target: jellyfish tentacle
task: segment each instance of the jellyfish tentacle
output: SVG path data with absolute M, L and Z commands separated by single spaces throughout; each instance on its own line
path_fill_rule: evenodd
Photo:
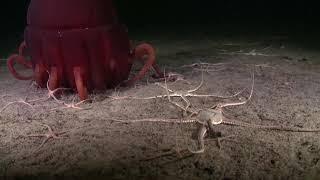
M 32 76 L 24 76 L 18 73 L 14 67 L 15 62 L 22 65 L 27 68 L 32 68 L 31 63 L 27 61 L 26 61 L 24 57 L 18 54 L 14 54 L 10 56 L 7 61 L 7 66 L 12 75 L 17 79 L 22 80 L 30 80 L 34 77 Z
M 41 88 L 45 88 L 46 86 L 47 80 L 48 82 L 49 75 L 45 66 L 43 63 L 39 63 L 35 65 L 34 76 L 36 77 L 34 77 L 36 82 Z
M 27 46 L 25 41 L 23 41 L 20 45 L 18 50 L 19 54 L 19 55 L 24 56 L 25 56 L 26 52 Z
M 81 100 L 85 100 L 88 99 L 88 91 L 84 81 L 82 69 L 81 67 L 74 67 L 73 70 L 75 80 L 76 88 L 78 92 L 79 97 Z
M 49 83 L 48 85 L 50 90 L 53 90 L 59 88 L 61 79 L 62 77 L 61 69 L 57 68 L 59 67 L 53 66 L 50 69 L 50 75 L 48 83 Z
M 152 65 L 151 65 L 156 74 L 156 77 L 161 78 L 165 77 L 163 73 L 157 64 L 156 63 L 156 57 L 155 59 L 156 54 L 154 49 L 150 44 L 144 43 L 142 44 L 137 46 L 136 49 L 135 55 L 137 59 L 142 61 L 144 56 L 147 55 L 152 57 L 149 58 L 153 58 L 153 60 L 149 59 L 147 59 L 146 65 L 148 62 L 148 66 L 149 65 L 148 61 L 150 60 L 150 65 L 152 61 Z M 143 70 L 144 69 L 140 70 L 143 71 Z M 147 70 L 146 71 L 147 73 Z
M 152 77 L 157 78 L 164 78 L 165 76 L 163 72 L 161 70 L 159 66 L 158 66 L 155 62 L 152 66 L 156 74 L 156 75 Z
M 25 41 L 23 41 L 20 45 L 18 51 L 19 55 L 23 57 L 23 58 L 20 59 L 21 61 L 22 62 L 18 62 L 24 66 L 24 67 L 32 69 L 30 68 L 32 68 L 32 64 L 31 61 L 27 61 L 25 57 L 26 56 L 26 52 L 27 46 Z
M 148 71 L 150 71 L 151 68 L 153 68 L 157 74 L 158 77 L 162 77 L 163 75 L 163 74 L 158 66 L 156 65 L 155 60 L 155 52 L 154 48 L 151 45 L 145 43 L 138 45 L 133 51 L 133 58 L 136 60 L 142 61 L 144 64 L 144 65 L 137 75 L 130 79 L 125 83 L 128 85 L 130 85 L 143 78 Z M 145 56 L 147 56 L 147 59 L 145 59 Z

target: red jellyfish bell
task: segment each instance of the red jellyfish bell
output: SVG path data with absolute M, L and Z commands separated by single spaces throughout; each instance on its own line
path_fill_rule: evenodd
M 101 90 L 113 87 L 123 82 L 131 84 L 140 79 L 153 67 L 158 77 L 162 77 L 163 75 L 155 63 L 155 50 L 148 44 L 143 44 L 139 45 L 133 49 L 130 49 L 130 42 L 125 27 L 118 22 L 116 13 L 111 0 L 31 0 L 28 11 L 27 19 L 28 25 L 25 30 L 25 41 L 20 45 L 19 54 L 15 54 L 9 57 L 7 64 L 10 71 L 15 78 L 22 80 L 34 79 L 40 87 L 46 87 L 47 81 L 51 90 L 61 87 L 70 87 L 76 89 L 81 100 L 88 99 L 88 91 L 95 90 Z M 136 76 L 128 80 L 128 77 L 134 60 L 139 60 L 143 62 L 144 66 Z M 14 63 L 18 63 L 28 68 L 32 68 L 34 73 L 29 78 L 19 74 L 14 68 Z M 31 61 L 26 60 L 25 56 L 30 56 Z

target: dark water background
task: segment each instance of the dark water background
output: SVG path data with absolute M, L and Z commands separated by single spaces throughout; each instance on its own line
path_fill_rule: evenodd
M 130 32 L 146 33 L 151 30 L 160 33 L 176 32 L 181 35 L 184 32 L 190 33 L 195 32 L 206 32 L 216 34 L 222 34 L 227 31 L 232 34 L 247 33 L 282 33 L 287 34 L 294 33 L 296 37 L 305 38 L 309 39 L 311 43 L 316 44 L 319 34 L 319 11 L 315 2 L 297 1 L 286 2 L 286 1 L 270 1 L 265 0 L 257 1 L 234 1 L 228 0 L 194 1 L 189 0 L 184 1 L 162 0 L 149 1 L 145 0 L 134 1 L 132 0 L 115 0 L 115 6 L 117 7 L 119 16 L 122 22 L 128 26 Z M 1 27 L 0 38 L 0 50 L 1 56 L 5 56 L 10 51 L 17 46 L 17 43 L 23 39 L 23 30 L 26 24 L 26 18 L 27 8 L 30 0 L 24 0 L 20 1 L 6 1 L 1 5 L 0 16 Z

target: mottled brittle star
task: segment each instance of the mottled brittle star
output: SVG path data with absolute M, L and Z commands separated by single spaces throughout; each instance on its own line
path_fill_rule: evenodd
M 198 153 L 203 153 L 205 148 L 204 145 L 204 139 L 209 129 L 213 131 L 214 126 L 222 124 L 235 126 L 246 127 L 265 130 L 287 131 L 292 132 L 320 132 L 320 129 L 301 128 L 280 126 L 268 126 L 253 124 L 237 121 L 232 121 L 224 117 L 223 108 L 231 106 L 236 106 L 246 104 L 251 98 L 253 93 L 254 83 L 254 72 L 252 75 L 252 85 L 250 95 L 247 99 L 241 102 L 219 104 L 210 108 L 206 109 L 201 109 L 197 111 L 191 110 L 192 109 L 187 109 L 177 103 L 170 100 L 170 95 L 167 96 L 170 102 L 179 108 L 190 113 L 189 117 L 185 119 L 168 119 L 152 118 L 133 120 L 127 120 L 111 119 L 114 121 L 126 123 L 135 122 L 152 122 L 175 123 L 199 123 L 201 126 L 198 132 L 198 141 L 201 149 L 196 150 L 192 150 L 188 148 L 190 152 L 197 154 Z M 221 148 L 220 141 L 231 136 L 226 136 L 228 137 L 217 138 L 219 148 Z
M 210 108 L 206 109 L 201 109 L 197 112 L 189 110 L 186 110 L 191 113 L 190 117 L 189 122 L 196 122 L 202 125 L 199 130 L 198 135 L 198 141 L 200 145 L 200 150 L 193 150 L 189 149 L 190 152 L 195 153 L 204 153 L 204 138 L 208 130 L 213 130 L 215 125 L 223 124 L 228 125 L 246 127 L 259 129 L 270 130 L 284 131 L 295 132 L 320 132 L 320 128 L 316 129 L 304 128 L 289 127 L 281 126 L 268 126 L 253 124 L 237 121 L 232 121 L 224 117 L 223 108 L 232 106 L 236 106 L 245 104 L 252 98 L 254 87 L 254 73 L 252 73 L 252 82 L 251 91 L 249 97 L 245 100 L 241 102 L 219 104 Z M 219 148 L 221 147 L 220 140 L 230 137 L 231 136 L 226 136 L 228 137 L 217 138 Z M 176 107 L 182 108 L 180 105 Z M 196 118 L 192 118 L 195 114 Z M 187 109 L 182 109 L 185 110 Z
M 203 126 L 207 126 L 206 122 L 202 121 L 202 109 L 197 112 L 190 109 L 189 110 L 190 105 L 191 105 L 189 101 L 186 97 L 218 97 L 222 98 L 235 97 L 245 90 L 243 90 L 231 96 L 225 97 L 227 96 L 209 95 L 202 95 L 194 94 L 192 93 L 196 91 L 202 86 L 203 82 L 203 73 L 202 71 L 202 76 L 200 84 L 195 88 L 190 90 L 184 91 L 174 91 L 168 88 L 166 78 L 164 79 L 165 81 L 165 86 L 158 84 L 161 87 L 165 89 L 167 94 L 165 95 L 159 95 L 150 97 L 146 97 L 142 98 L 132 97 L 132 99 L 143 99 L 145 100 L 157 98 L 162 98 L 167 97 L 169 102 L 181 109 L 190 114 L 187 119 L 181 119 L 177 121 L 177 119 L 165 119 L 161 118 L 155 119 L 156 118 L 151 118 L 136 120 L 131 120 L 131 121 L 116 119 L 112 119 L 112 121 L 123 122 L 123 123 L 134 122 L 150 122 L 183 123 L 193 123 L 197 122 L 203 125 Z M 235 103 L 229 103 L 217 106 L 215 106 L 216 110 L 221 116 L 218 120 L 214 119 L 217 121 L 212 121 L 213 124 L 218 124 L 222 123 L 223 119 L 222 118 L 222 108 L 225 107 L 230 106 L 234 106 L 244 104 L 251 98 L 252 95 L 252 91 L 250 95 L 250 96 L 247 101 L 243 102 Z M 187 107 L 184 107 L 178 103 L 171 100 L 171 97 L 180 97 L 187 103 Z M 201 115 L 197 118 L 191 118 L 195 115 Z M 251 84 L 254 84 L 254 73 L 253 76 L 253 83 Z M 189 150 L 192 151 L 190 152 L 196 153 L 196 151 Z M 206 130 L 203 135 L 202 139 L 206 133 Z M 255 85 L 252 85 L 252 90 L 253 92 L 253 86 Z M 129 97 L 124 97 L 127 98 L 131 98 Z
M 198 135 L 198 141 L 200 145 L 200 149 L 198 150 L 191 150 L 189 149 L 190 152 L 195 153 L 203 153 L 204 151 L 204 138 L 208 131 L 209 130 L 213 130 L 214 126 L 220 124 L 236 126 L 254 128 L 254 129 L 269 130 L 279 131 L 296 132 L 320 132 L 320 128 L 314 128 L 316 129 L 308 128 L 304 128 L 290 127 L 275 125 L 277 126 L 271 126 L 273 125 L 267 126 L 263 125 L 253 124 L 237 121 L 232 121 L 224 117 L 220 110 L 210 109 L 205 109 L 200 112 L 196 121 L 197 122 L 202 124 L 202 125 L 199 130 Z M 227 137 L 218 138 L 218 142 L 219 148 L 221 147 L 220 143 L 220 139 L 224 139 L 229 137 L 231 136 L 227 136 Z

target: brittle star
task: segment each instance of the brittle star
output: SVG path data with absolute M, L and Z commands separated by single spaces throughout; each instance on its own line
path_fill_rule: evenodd
M 190 85 L 191 83 L 187 80 L 185 78 L 182 74 L 171 72 L 168 73 L 164 76 L 166 77 L 160 78 L 157 79 L 158 82 L 161 81 L 165 80 L 173 82 L 172 84 L 174 84 L 180 81 L 182 81 Z M 164 73 L 165 75 L 165 72 Z
M 312 128 L 298 128 L 294 127 L 274 126 L 268 126 L 253 124 L 243 122 L 235 121 L 231 121 L 227 119 L 224 119 L 224 117 L 221 113 L 221 111 L 219 111 L 211 109 L 207 109 L 201 111 L 198 116 L 197 119 L 194 119 L 194 122 L 198 122 L 202 125 L 199 130 L 198 133 L 198 141 L 200 145 L 200 149 L 198 150 L 193 150 L 189 149 L 190 152 L 195 153 L 203 153 L 204 151 L 204 138 L 208 131 L 209 130 L 213 130 L 214 125 L 217 125 L 222 124 L 235 126 L 246 127 L 265 130 L 287 131 L 290 132 L 320 132 L 320 128 L 310 129 Z M 231 136 L 226 136 L 228 137 L 218 138 L 218 144 L 219 148 L 221 147 L 220 142 L 221 139 L 225 139 Z
M 69 108 L 74 109 L 82 110 L 85 108 L 79 107 L 78 106 L 88 101 L 92 101 L 88 99 L 83 100 L 79 102 L 75 103 L 75 96 L 72 101 L 72 103 L 67 103 L 63 102 L 64 107 L 59 107 L 53 108 L 50 110 L 65 109 Z
M 75 103 L 73 98 L 73 102 L 69 104 L 63 101 L 57 99 L 57 97 L 55 95 L 56 92 L 60 90 L 70 90 L 70 88 L 57 88 L 53 90 L 50 89 L 49 84 L 50 78 L 50 74 L 47 70 L 47 72 L 49 76 L 48 80 L 46 84 L 46 85 L 48 92 L 47 97 L 37 99 L 28 101 L 29 102 L 35 102 L 43 100 L 44 101 L 50 99 L 52 97 L 58 104 L 62 104 L 66 107 L 62 107 L 62 109 L 70 108 L 75 109 L 84 109 L 80 107 L 77 106 L 84 103 L 85 102 L 89 101 L 88 99 L 80 101 L 81 102 Z M 54 110 L 59 108 L 54 108 L 50 110 Z
M 33 106 L 29 103 L 22 99 L 21 99 L 17 101 L 10 102 L 7 104 L 2 108 L 1 107 L 0 114 L 2 112 L 10 106 L 14 104 L 23 104 L 28 106 L 32 108 L 33 110 Z
M 188 108 L 189 108 L 191 104 L 187 97 L 207 97 L 226 98 L 230 98 L 235 97 L 244 91 L 245 89 L 242 90 L 230 96 L 209 95 L 201 94 L 194 94 L 195 91 L 199 90 L 202 86 L 204 81 L 203 78 L 203 71 L 200 84 L 196 87 L 194 89 L 186 90 L 175 91 L 168 88 L 167 86 L 167 82 L 166 78 L 164 78 L 165 82 L 165 86 L 159 83 L 154 83 L 157 85 L 166 90 L 166 94 L 162 95 L 158 95 L 149 97 L 134 97 L 130 96 L 120 97 L 119 96 L 115 97 L 110 97 L 114 99 L 112 100 L 123 99 L 128 99 L 147 100 L 159 98 L 162 98 L 167 97 L 170 103 L 172 103 L 180 108 L 181 108 L 186 112 Z M 186 106 L 184 107 L 175 102 L 171 100 L 171 97 L 180 97 L 186 104 Z
M 152 119 L 152 118 L 137 120 L 129 121 L 131 122 L 165 122 L 188 123 L 192 123 L 197 122 L 203 125 L 206 128 L 201 128 L 199 132 L 199 140 L 200 144 L 204 146 L 204 137 L 207 132 L 207 122 L 205 114 L 203 110 L 194 111 L 188 108 L 190 105 L 189 101 L 184 97 L 188 96 L 203 97 L 212 96 L 210 95 L 200 95 L 192 94 L 201 87 L 203 83 L 203 72 L 202 75 L 202 79 L 200 84 L 195 88 L 184 92 L 185 91 L 179 92 L 175 92 L 167 87 L 166 78 L 165 79 L 165 86 L 160 86 L 165 89 L 167 93 L 166 95 L 155 96 L 150 98 L 158 97 L 167 97 L 169 102 L 186 112 L 190 113 L 189 117 L 187 119 L 178 121 L 174 121 L 167 119 Z M 252 84 L 251 91 L 250 95 L 248 99 L 244 101 L 235 103 L 228 103 L 219 105 L 212 107 L 212 115 L 214 115 L 214 118 L 209 118 L 211 126 L 210 127 L 213 125 L 217 125 L 223 123 L 223 113 L 222 108 L 224 107 L 241 105 L 246 103 L 247 102 L 251 99 L 253 93 L 254 81 L 254 73 L 252 73 Z M 173 97 L 181 97 L 187 104 L 186 108 L 176 102 L 172 101 L 170 97 Z M 201 148 L 199 151 L 194 151 L 189 149 L 190 152 L 195 153 L 199 153 L 205 150 Z M 116 119 L 112 119 L 113 121 L 122 122 L 128 122 L 128 121 L 120 120 Z M 232 96 L 235 96 L 241 93 L 242 91 L 239 92 Z M 195 114 L 198 118 L 192 118 Z M 224 97 L 222 96 L 216 96 L 215 94 L 215 97 Z M 220 144 L 220 139 L 218 139 L 218 143 Z
M 191 70 L 199 71 L 203 72 L 203 71 L 211 75 L 211 72 L 215 72 L 225 70 L 223 69 L 227 69 L 225 67 L 215 68 L 217 67 L 228 64 L 231 64 L 229 63 L 218 63 L 212 64 L 214 63 L 210 63 L 198 62 L 200 63 L 195 63 L 188 65 L 184 65 L 180 67 L 183 68 L 189 68 L 189 67 L 193 69 Z
M 152 122 L 175 123 L 199 123 L 201 126 L 198 132 L 198 140 L 200 148 L 197 150 L 193 150 L 189 148 L 187 149 L 192 153 L 196 154 L 203 153 L 205 149 L 204 144 L 204 138 L 206 134 L 207 134 L 209 130 L 213 130 L 213 127 L 220 124 L 236 126 L 253 128 L 265 130 L 287 131 L 290 132 L 320 132 L 320 129 L 302 128 L 291 127 L 277 126 L 267 126 L 247 123 L 236 121 L 231 121 L 224 118 L 222 109 L 220 108 L 224 106 L 217 106 L 211 109 L 202 109 L 196 112 L 189 110 L 188 111 L 194 113 L 192 114 L 197 116 L 184 119 L 173 119 L 151 118 L 132 120 L 128 120 L 112 119 L 110 120 L 123 123 L 146 122 Z M 220 149 L 221 145 L 220 141 L 229 137 L 233 137 L 233 135 L 229 136 L 223 137 L 217 137 L 217 142 Z
M 180 108 L 192 114 L 186 119 L 179 120 L 177 119 L 169 119 L 151 118 L 135 120 L 130 121 L 126 120 L 112 119 L 113 121 L 129 123 L 130 122 L 153 122 L 176 123 L 197 123 L 202 124 L 198 132 L 198 141 L 201 147 L 197 150 L 193 150 L 189 149 L 190 152 L 195 153 L 204 153 L 204 138 L 208 131 L 208 130 L 212 130 L 215 125 L 223 124 L 228 125 L 245 127 L 262 129 L 267 130 L 287 131 L 294 132 L 320 132 L 320 129 L 298 128 L 293 127 L 273 126 L 267 126 L 252 124 L 241 122 L 236 121 L 232 121 L 225 119 L 223 109 L 225 107 L 242 105 L 248 102 L 251 98 L 253 93 L 254 83 L 254 72 L 252 75 L 252 85 L 250 95 L 247 100 L 240 102 L 221 104 L 212 107 L 207 109 L 201 109 L 197 111 L 191 110 L 192 109 L 187 109 L 177 103 L 170 100 L 169 93 L 167 96 L 170 102 Z M 228 137 L 218 138 L 218 145 L 220 149 L 220 140 L 230 137 L 231 136 L 226 136 Z
M 251 51 L 247 53 L 241 52 L 241 50 L 238 52 L 224 53 L 219 53 L 222 54 L 226 54 L 231 55 L 236 54 L 240 55 L 255 56 L 279 56 L 277 55 L 270 55 L 256 52 L 256 50 L 254 49 L 252 50 Z
M 57 88 L 53 90 L 52 91 L 49 87 L 50 74 L 47 70 L 47 72 L 49 76 L 48 80 L 47 81 L 46 85 L 48 92 L 47 97 L 37 99 L 28 101 L 29 102 L 31 102 L 44 101 L 49 99 L 52 98 L 58 103 L 63 103 L 63 101 L 57 99 L 57 97 L 55 95 L 56 92 L 60 90 L 70 90 L 70 88 Z
M 42 126 L 46 127 L 48 131 L 48 133 L 42 134 L 35 134 L 27 135 L 27 137 L 45 137 L 45 138 L 40 145 L 34 152 L 38 152 L 40 149 L 48 140 L 53 139 L 60 139 L 63 137 L 59 137 L 62 135 L 70 131 L 65 131 L 57 133 L 55 133 L 49 125 L 43 124 L 39 124 Z
M 190 116 L 196 115 L 196 118 L 190 119 L 189 122 L 193 121 L 194 122 L 200 123 L 202 125 L 198 133 L 198 140 L 200 145 L 200 149 L 198 150 L 191 150 L 189 149 L 190 152 L 195 153 L 203 153 L 204 151 L 204 138 L 207 133 L 208 130 L 212 130 L 212 132 L 215 125 L 223 124 L 228 125 L 245 127 L 261 129 L 268 130 L 287 131 L 294 132 L 320 132 L 320 129 L 300 128 L 291 127 L 275 126 L 266 126 L 235 121 L 231 121 L 227 119 L 223 116 L 224 113 L 222 108 L 231 106 L 235 106 L 242 105 L 248 102 L 251 98 L 253 93 L 254 85 L 254 72 L 252 75 L 252 85 L 250 94 L 247 100 L 241 102 L 221 104 L 212 107 L 208 109 L 202 109 L 197 112 L 192 111 L 188 110 L 191 114 Z M 221 139 L 225 139 L 231 136 L 226 136 L 228 137 L 218 138 L 218 142 L 219 148 L 221 147 L 220 142 Z

